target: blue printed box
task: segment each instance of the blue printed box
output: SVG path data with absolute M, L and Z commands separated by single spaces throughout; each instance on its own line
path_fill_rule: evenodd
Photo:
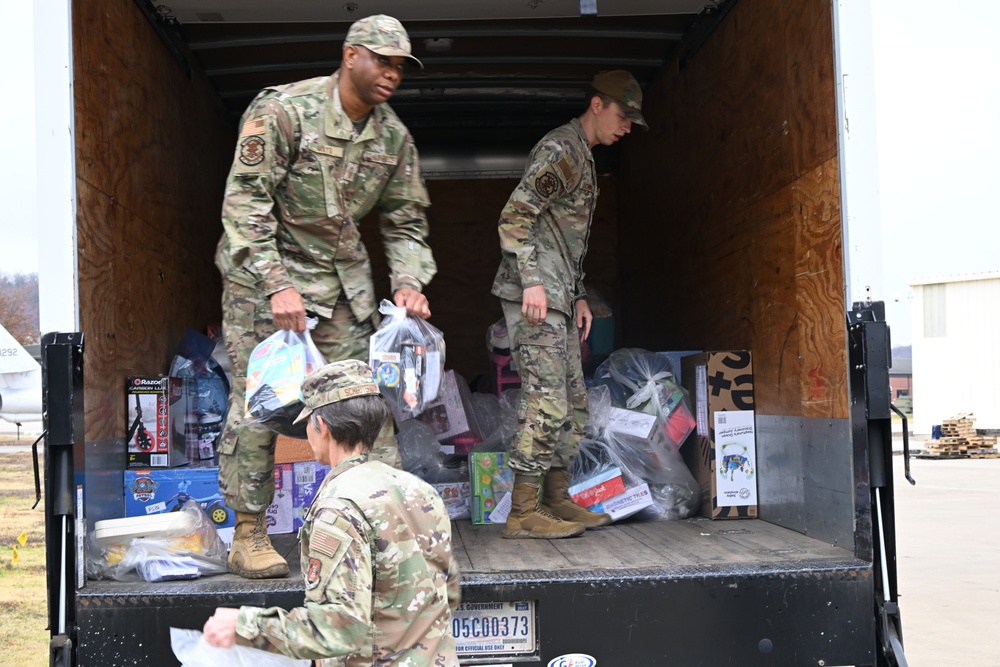
M 125 517 L 131 517 L 178 511 L 189 498 L 198 502 L 217 528 L 232 528 L 235 524 L 235 512 L 226 506 L 218 487 L 218 468 L 214 467 L 198 468 L 150 469 L 125 470 L 124 478 Z
M 311 504 L 331 467 L 313 461 L 293 462 L 293 530 L 298 531 L 302 526 Z

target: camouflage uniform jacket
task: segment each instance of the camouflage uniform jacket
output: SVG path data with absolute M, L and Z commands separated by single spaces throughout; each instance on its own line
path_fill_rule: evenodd
M 430 203 L 419 169 L 418 155 L 408 130 L 386 103 L 374 108 L 363 131 L 356 138 L 353 124 L 342 108 L 337 87 L 338 73 L 263 90 L 244 113 L 233 164 L 226 185 L 222 214 L 224 233 L 216 251 L 216 263 L 225 279 L 260 290 L 264 297 L 291 286 L 302 295 L 307 310 L 328 318 L 342 289 L 357 319 L 365 320 L 376 310 L 371 265 L 358 228 L 359 221 L 377 205 L 393 291 L 406 284 L 419 290 L 432 278 L 437 268 L 426 240 L 429 230 L 424 210 Z
M 459 604 L 460 576 L 452 551 L 450 520 L 440 497 L 430 485 L 410 474 L 360 456 L 348 458 L 330 472 L 317 493 L 301 531 L 301 556 L 306 598 L 304 606 L 290 611 L 242 607 L 236 628 L 241 642 L 301 659 L 333 658 L 322 663 L 328 666 L 358 667 L 363 666 L 458 667 L 451 627 L 451 611 Z
M 585 296 L 583 262 L 586 253 L 591 223 L 598 193 L 593 157 L 580 121 L 574 120 L 548 133 L 531 151 L 525 172 L 501 213 L 499 232 L 502 258 L 492 289 L 493 294 L 503 299 L 520 302 L 524 288 L 542 284 L 545 288 L 548 306 L 571 316 L 575 301 Z

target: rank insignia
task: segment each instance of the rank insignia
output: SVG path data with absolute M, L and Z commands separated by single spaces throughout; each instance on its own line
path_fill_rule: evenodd
M 244 165 L 253 166 L 260 164 L 264 160 L 265 154 L 265 141 L 259 136 L 250 136 L 243 139 L 240 143 L 240 148 L 239 159 Z
M 556 191 L 558 186 L 558 182 L 555 176 L 550 172 L 546 171 L 537 177 L 535 183 L 535 187 L 537 192 L 544 197 L 551 197 Z

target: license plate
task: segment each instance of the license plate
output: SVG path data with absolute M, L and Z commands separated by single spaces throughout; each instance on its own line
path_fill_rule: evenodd
M 530 654 L 535 651 L 536 634 L 534 601 L 478 602 L 462 603 L 453 616 L 452 630 L 459 656 L 465 658 L 490 655 Z

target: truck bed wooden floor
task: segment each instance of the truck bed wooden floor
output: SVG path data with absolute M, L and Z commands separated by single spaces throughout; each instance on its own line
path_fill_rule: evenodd
M 604 577 L 616 570 L 626 577 L 658 576 L 662 578 L 717 575 L 752 570 L 766 572 L 797 571 L 806 566 L 853 567 L 861 563 L 847 550 L 761 520 L 712 521 L 701 517 L 679 521 L 629 521 L 586 532 L 582 537 L 558 540 L 510 540 L 501 538 L 502 525 L 472 525 L 467 519 L 453 522 L 453 541 L 465 583 L 497 583 L 498 578 L 518 581 Z M 288 578 L 254 581 L 227 574 L 190 581 L 154 583 L 140 582 L 89 581 L 80 597 L 155 594 L 169 594 L 169 588 L 181 595 L 226 591 L 231 594 L 250 591 L 270 592 L 303 590 L 296 535 L 271 536 L 275 547 L 288 558 L 291 572 Z

